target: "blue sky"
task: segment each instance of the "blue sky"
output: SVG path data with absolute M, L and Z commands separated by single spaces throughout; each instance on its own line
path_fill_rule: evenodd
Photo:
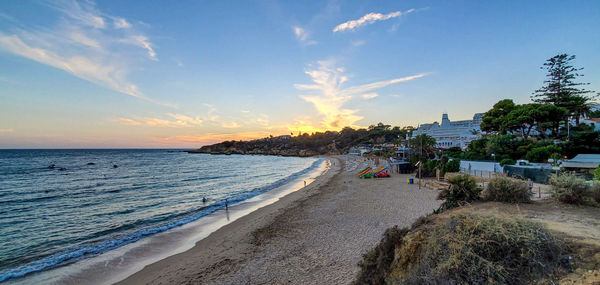
M 559 53 L 576 54 L 576 66 L 585 67 L 583 81 L 591 83 L 589 89 L 600 91 L 600 2 L 593 1 L 333 1 L 98 1 L 0 1 L 0 148 L 73 147 L 194 147 L 227 139 L 247 139 L 302 131 L 335 130 L 347 125 L 359 127 L 382 122 L 403 126 L 440 120 L 442 112 L 448 112 L 451 119 L 469 119 L 475 112 L 484 112 L 500 99 L 510 98 L 520 103 L 528 103 L 531 92 L 542 85 L 544 74 L 539 68 L 545 60 Z

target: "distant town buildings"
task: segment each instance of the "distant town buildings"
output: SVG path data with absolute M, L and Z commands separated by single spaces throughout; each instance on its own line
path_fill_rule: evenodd
M 442 148 L 459 147 L 463 149 L 466 148 L 471 141 L 478 138 L 478 136 L 481 132 L 480 126 L 484 113 L 477 113 L 474 115 L 472 120 L 452 121 L 449 120 L 448 114 L 444 113 L 442 116 L 442 121 L 440 125 L 437 121 L 431 124 L 423 124 L 419 126 L 419 128 L 412 133 L 412 137 L 423 134 L 436 138 L 437 148 Z

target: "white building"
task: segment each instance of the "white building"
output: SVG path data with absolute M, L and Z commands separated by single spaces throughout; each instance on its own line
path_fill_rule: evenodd
M 430 124 L 423 124 L 419 126 L 419 128 L 412 133 L 412 137 L 422 134 L 425 134 L 435 138 L 437 143 L 437 147 L 441 148 L 460 147 L 463 149 L 466 148 L 471 141 L 478 138 L 478 136 L 481 132 L 480 125 L 482 121 L 483 113 L 476 113 L 472 120 L 454 121 L 450 121 L 447 114 L 443 114 L 441 125 L 437 122 Z

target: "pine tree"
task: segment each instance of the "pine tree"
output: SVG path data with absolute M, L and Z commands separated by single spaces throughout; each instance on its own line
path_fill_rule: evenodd
M 590 111 L 590 103 L 597 96 L 588 96 L 594 92 L 579 87 L 591 84 L 575 82 L 576 78 L 584 75 L 579 73 L 584 68 L 576 68 L 570 63 L 575 59 L 575 55 L 559 54 L 547 60 L 540 68 L 547 71 L 546 79 L 543 87 L 535 91 L 531 97 L 534 102 L 546 104 L 552 104 L 558 107 L 562 107 L 566 108 L 571 116 L 575 116 L 577 125 L 579 122 L 579 117 Z

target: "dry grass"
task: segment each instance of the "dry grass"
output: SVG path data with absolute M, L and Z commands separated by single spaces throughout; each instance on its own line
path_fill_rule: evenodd
M 510 284 L 527 284 L 543 278 L 557 279 L 554 274 L 561 268 L 561 254 L 565 251 L 561 241 L 554 236 L 541 224 L 530 220 L 499 215 L 482 215 L 461 211 L 451 211 L 443 215 L 431 215 L 415 223 L 410 230 L 394 228 L 387 231 L 379 245 L 364 256 L 364 260 L 360 263 L 361 271 L 354 284 L 479 284 L 483 283 Z
M 485 200 L 512 203 L 526 203 L 531 202 L 531 192 L 526 182 L 503 177 L 499 177 L 491 180 L 488 184 L 486 188 L 483 193 L 483 197 Z
M 560 264 L 561 243 L 556 240 L 541 224 L 527 220 L 493 215 L 459 214 L 450 216 L 447 220 L 433 228 L 425 242 L 427 246 L 423 250 L 419 265 L 408 278 L 389 280 L 393 283 L 405 282 L 415 284 L 436 284 L 447 281 L 462 284 L 477 284 L 486 283 L 509 284 L 524 284 L 553 274 L 555 270 Z

